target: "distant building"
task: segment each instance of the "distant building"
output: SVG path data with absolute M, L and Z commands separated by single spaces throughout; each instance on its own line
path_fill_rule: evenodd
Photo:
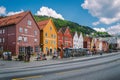
M 118 43 L 120 41 L 117 41 L 117 37 L 109 37 L 105 38 L 101 38 L 102 41 L 106 41 L 109 45 L 109 48 L 112 49 L 117 49 Z
M 79 41 L 78 34 L 76 31 L 74 34 L 73 32 L 73 47 L 74 49 L 78 49 L 79 48 L 79 44 L 78 39 Z
M 52 55 L 53 52 L 57 50 L 57 31 L 56 27 L 53 22 L 52 19 L 48 19 L 50 20 L 46 20 L 38 22 L 38 24 L 40 31 L 40 39 L 41 37 L 40 42 L 41 49 L 46 55 L 48 51 L 51 53 L 50 55 Z
M 78 48 L 83 48 L 83 41 L 84 41 L 82 33 L 80 33 L 78 40 Z
M 84 36 L 83 48 L 87 48 L 87 49 L 91 50 L 91 48 L 92 38 L 87 36 L 85 38 Z
M 117 49 L 120 49 L 120 38 L 118 36 L 117 41 Z
M 62 28 L 60 28 L 57 33 L 58 37 L 58 47 L 60 50 L 62 45 L 63 47 L 64 41 L 64 35 L 62 31 Z
M 63 27 L 59 29 L 59 31 L 58 31 L 58 48 L 61 48 L 61 45 L 63 45 L 63 48 L 70 48 L 73 47 L 73 39 L 72 39 L 72 36 L 70 32 L 70 30 L 69 27 Z M 63 41 L 61 41 L 62 39 Z M 63 32 L 61 33 L 61 32 Z M 62 42 L 64 42 L 62 43 Z M 63 38 L 63 39 L 62 38 Z
M 39 41 L 40 39 L 39 34 L 40 34 L 38 26 L 33 17 L 31 13 L 32 12 L 24 12 L 14 15 L 3 18 L 0 19 L 0 50 L 5 51 L 11 51 L 12 53 L 12 55 L 17 55 L 21 53 L 25 53 L 28 46 L 30 49 L 30 51 L 34 53 L 34 52 L 38 52 L 39 50 Z

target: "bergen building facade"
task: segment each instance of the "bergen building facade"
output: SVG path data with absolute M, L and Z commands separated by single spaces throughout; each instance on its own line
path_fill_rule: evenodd
M 21 53 L 25 53 L 25 52 L 27 48 L 28 47 L 29 47 L 31 52 L 38 52 L 39 48 L 39 42 L 40 38 L 39 34 L 40 34 L 38 26 L 33 17 L 31 13 L 32 12 L 27 11 L 25 12 L 23 12 L 15 15 L 4 17 L 6 18 L 1 18 L 0 21 L 0 50 L 3 51 L 8 51 L 12 52 L 12 55 L 17 55 Z
M 57 51 L 57 31 L 56 27 L 53 22 L 52 19 L 48 19 L 48 20 L 41 21 L 37 23 L 39 27 L 40 31 L 40 45 L 41 51 L 45 54 L 49 55 L 53 55 L 54 52 Z

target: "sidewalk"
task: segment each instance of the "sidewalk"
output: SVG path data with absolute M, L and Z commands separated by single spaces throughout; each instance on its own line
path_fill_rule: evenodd
M 120 53 L 120 52 L 115 52 L 117 53 L 108 53 L 101 55 L 96 55 L 90 56 L 92 55 L 80 57 L 73 57 L 69 58 L 57 59 L 53 60 L 49 58 L 49 60 L 41 61 L 33 61 L 29 62 L 19 61 L 6 61 L 0 60 L 0 69 L 4 69 L 7 68 L 8 69 L 19 68 L 34 67 L 40 66 L 38 67 L 43 66 L 56 64 L 60 64 L 69 62 L 73 61 L 71 62 L 78 61 L 83 61 L 93 59 L 102 57 L 112 55 L 116 55 Z

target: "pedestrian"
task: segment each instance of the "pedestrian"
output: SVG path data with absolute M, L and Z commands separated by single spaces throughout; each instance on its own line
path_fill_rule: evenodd
M 54 50 L 53 59 L 57 58 L 58 55 L 56 50 L 55 52 Z
M 41 59 L 40 58 L 40 52 L 38 52 L 37 55 L 37 60 Z
M 49 50 L 47 50 L 47 56 L 49 56 Z

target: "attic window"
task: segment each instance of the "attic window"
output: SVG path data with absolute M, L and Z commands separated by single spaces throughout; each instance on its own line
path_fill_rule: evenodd
M 32 23 L 31 20 L 28 20 L 28 24 L 30 27 Z
M 52 30 L 52 27 L 50 25 L 50 30 Z

